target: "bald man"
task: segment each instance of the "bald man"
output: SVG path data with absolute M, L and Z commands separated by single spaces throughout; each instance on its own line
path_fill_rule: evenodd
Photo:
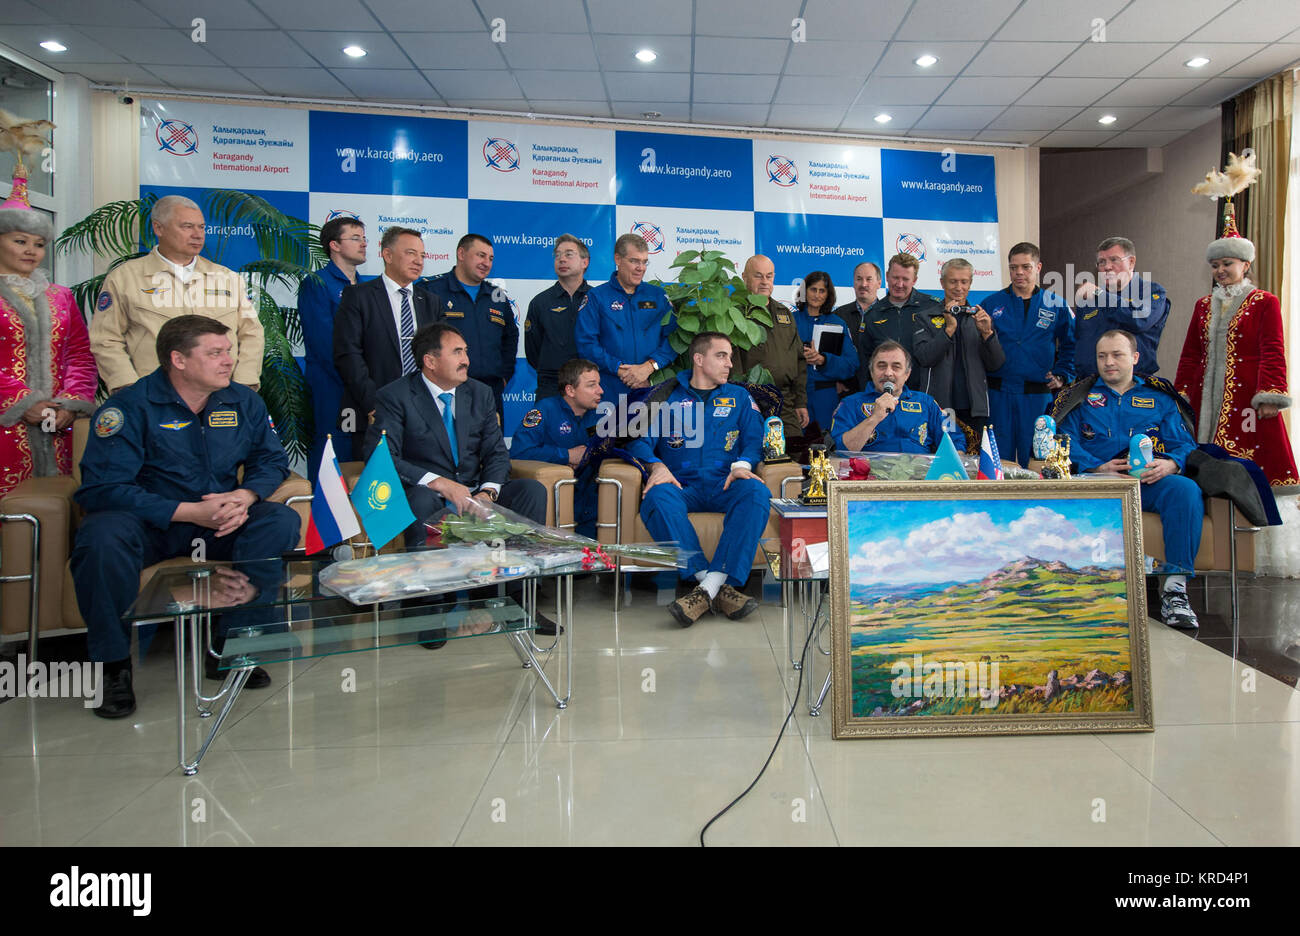
M 803 432 L 809 421 L 807 397 L 807 366 L 793 313 L 788 307 L 771 297 L 774 283 L 774 264 L 767 256 L 757 255 L 749 258 L 744 267 L 742 277 L 749 292 L 766 298 L 767 311 L 771 319 L 771 327 L 764 327 L 765 335 L 757 346 L 746 351 L 738 348 L 731 378 L 733 382 L 742 381 L 747 372 L 756 365 L 762 365 L 770 372 L 774 383 L 784 399 L 781 414 L 787 442 L 787 453 L 796 454 L 804 449 Z

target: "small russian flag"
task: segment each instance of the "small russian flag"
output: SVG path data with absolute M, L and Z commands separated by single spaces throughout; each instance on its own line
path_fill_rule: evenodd
M 312 554 L 351 538 L 361 531 L 339 469 L 331 438 L 327 438 L 319 469 L 308 522 L 305 544 L 307 554 Z
M 1005 478 L 995 437 L 988 427 L 984 427 L 980 451 L 977 478 L 988 480 L 1001 480 Z

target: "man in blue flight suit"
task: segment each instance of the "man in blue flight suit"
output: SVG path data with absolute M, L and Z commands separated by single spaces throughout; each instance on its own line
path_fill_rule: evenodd
M 743 585 L 750 573 L 756 551 L 770 513 L 770 489 L 751 471 L 761 457 L 764 421 L 745 388 L 726 382 L 732 367 L 732 345 L 727 337 L 714 331 L 697 334 L 689 348 L 693 368 L 679 373 L 661 411 L 651 414 L 649 438 L 636 445 L 637 455 L 653 466 L 645 486 L 640 515 L 653 540 L 675 542 L 686 552 L 686 564 L 680 574 L 683 581 L 696 580 L 699 584 L 668 607 L 681 627 L 690 627 L 709 609 L 738 621 L 756 609 L 759 602 L 732 587 Z M 725 512 L 723 531 L 711 561 L 704 558 L 697 535 L 688 518 L 689 512 Z
M 535 402 L 562 395 L 562 390 L 557 381 L 560 368 L 577 355 L 575 333 L 578 311 L 586 300 L 589 289 L 585 276 L 589 263 L 589 250 L 583 242 L 571 234 L 563 234 L 556 239 L 554 250 L 554 264 L 557 282 L 533 298 L 529 305 L 524 328 L 525 357 L 538 375 Z
M 868 364 L 877 346 L 886 341 L 893 341 L 903 346 L 919 368 L 926 369 L 937 366 L 947 353 L 950 343 L 946 332 L 942 306 L 936 299 L 915 289 L 920 267 L 919 261 L 910 254 L 900 253 L 890 258 L 886 270 L 887 294 L 864 311 L 859 321 L 856 343 L 860 367 L 857 377 L 860 387 L 869 387 L 871 380 Z M 918 388 L 921 373 L 913 373 L 913 388 Z
M 837 307 L 831 310 L 846 323 L 854 342 L 855 351 L 860 357 L 860 350 L 858 346 L 862 318 L 866 313 L 878 300 L 878 294 L 883 278 L 879 266 L 873 262 L 865 261 L 856 265 L 854 269 L 854 283 L 855 301 Z M 840 381 L 837 389 L 842 393 L 858 392 L 861 388 L 857 372 L 850 380 Z
M 588 442 L 595 434 L 600 415 L 596 410 L 602 395 L 598 369 L 593 362 L 575 357 L 560 367 L 557 378 L 562 396 L 553 396 L 540 400 L 537 407 L 527 412 L 512 438 L 510 457 L 516 460 L 536 460 L 569 465 L 576 470 L 588 449 Z M 574 494 L 575 528 L 578 534 L 594 538 L 598 491 L 594 481 L 594 470 L 588 469 L 576 478 Z
M 494 393 L 499 418 L 503 413 L 503 392 L 514 373 L 518 353 L 519 331 L 510 300 L 503 289 L 485 281 L 492 269 L 494 252 L 491 240 L 483 235 L 470 233 L 461 238 L 457 246 L 455 267 L 444 274 L 423 280 L 418 285 L 432 297 L 435 321 L 445 321 L 463 334 L 467 342 L 470 364 L 469 377 L 487 385 Z
M 869 369 L 873 388 L 846 397 L 835 411 L 831 425 L 831 433 L 837 450 L 927 454 L 936 453 L 944 428 L 944 416 L 936 401 L 925 393 L 907 388 L 906 383 L 911 371 L 910 356 L 898 342 L 886 341 L 875 348 Z
M 307 463 L 309 480 L 314 483 L 328 434 L 333 433 L 335 455 L 340 463 L 352 460 L 352 431 L 339 428 L 343 385 L 334 363 L 333 344 L 334 321 L 343 288 L 372 278 L 358 275 L 357 267 L 366 261 L 367 240 L 363 223 L 356 218 L 344 216 L 329 220 L 321 228 L 319 240 L 330 261 L 323 267 L 304 279 L 299 287 L 297 307 L 302 326 L 305 350 L 305 378 L 312 395 L 315 432 Z
M 649 254 L 645 240 L 638 235 L 624 234 L 617 239 L 615 246 L 615 271 L 609 281 L 589 289 L 586 302 L 578 311 L 576 331 L 577 354 L 595 362 L 600 370 L 604 400 L 617 408 L 631 389 L 647 387 L 654 372 L 677 358 L 668 340 L 677 325 L 667 295 L 661 287 L 643 282 Z
M 170 319 L 160 330 L 155 344 L 160 368 L 109 398 L 95 415 L 81 464 L 82 485 L 73 496 L 86 515 L 77 532 L 71 565 L 78 606 L 87 626 L 90 659 L 104 663 L 105 692 L 95 714 L 108 718 L 125 717 L 134 711 L 129 630 L 121 618 L 138 596 L 141 569 L 165 559 L 193 553 L 195 539 L 202 539 L 208 560 L 247 560 L 276 558 L 298 544 L 299 516 L 286 506 L 265 501 L 289 474 L 287 459 L 262 401 L 252 390 L 231 381 L 234 366 L 227 326 L 205 316 L 187 315 Z M 214 576 L 213 592 L 231 592 L 231 604 L 252 599 L 257 591 L 243 573 L 227 570 Z M 269 677 L 259 667 L 246 684 L 250 689 L 268 685 Z M 215 661 L 208 658 L 207 676 L 216 679 Z M 224 642 L 214 633 L 214 646 Z
M 1037 285 L 1041 270 L 1040 251 L 1033 243 L 1024 242 L 1014 245 L 1007 254 L 1011 285 L 983 300 L 982 306 L 990 315 L 1005 357 L 1004 365 L 987 373 L 990 418 L 1001 457 L 1026 466 L 1031 456 L 1034 421 L 1048 409 L 1053 394 L 1073 378 L 1075 324 L 1066 299 Z
M 1153 438 L 1155 458 L 1141 474 L 1141 508 L 1158 513 L 1161 519 L 1168 573 L 1163 586 L 1161 613 L 1165 625 L 1182 629 L 1198 628 L 1197 618 L 1187 601 L 1186 577 L 1193 574 L 1194 559 L 1200 545 L 1205 504 L 1197 483 L 1180 474 L 1196 445 L 1176 392 L 1167 381 L 1134 373 L 1140 358 L 1137 339 L 1125 330 L 1115 329 L 1102 334 L 1096 344 L 1096 366 L 1101 374 L 1079 379 L 1059 396 L 1052 410 L 1059 432 L 1070 439 L 1070 459 L 1084 472 L 1127 474 L 1130 470 L 1128 458 L 1132 436 L 1143 434 Z
M 1080 377 L 1096 375 L 1095 345 L 1100 335 L 1108 330 L 1121 329 L 1129 332 L 1137 338 L 1139 358 L 1136 373 L 1142 376 L 1154 375 L 1159 369 L 1157 349 L 1171 306 L 1166 290 L 1158 283 L 1136 274 L 1135 244 L 1127 238 L 1112 236 L 1102 241 L 1097 248 L 1098 283 L 1086 282 L 1076 292 L 1075 314 L 1076 354 L 1077 373 Z

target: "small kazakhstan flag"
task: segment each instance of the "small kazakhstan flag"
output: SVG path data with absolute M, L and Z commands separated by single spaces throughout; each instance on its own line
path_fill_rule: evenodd
M 389 450 L 385 433 L 381 438 L 351 494 L 350 498 L 368 538 L 380 550 L 415 521 Z
M 925 476 L 925 480 L 969 480 L 969 476 L 961 461 L 950 436 L 946 432 L 941 434 L 941 442 L 930 468 Z

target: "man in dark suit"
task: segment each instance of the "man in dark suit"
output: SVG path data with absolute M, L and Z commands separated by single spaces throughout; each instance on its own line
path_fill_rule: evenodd
M 531 479 L 507 481 L 511 463 L 497 416 L 494 395 L 486 385 L 468 378 L 469 359 L 465 339 L 456 328 L 443 322 L 420 329 L 411 345 L 422 369 L 392 382 L 379 391 L 375 399 L 375 418 L 367 438 L 367 455 L 377 443 L 381 432 L 387 431 L 388 446 L 417 523 L 407 530 L 407 546 L 424 544 L 424 522 L 447 508 L 459 513 L 471 505 L 473 500 L 493 501 L 539 523 L 545 523 L 546 493 L 543 485 Z
M 508 480 L 510 460 L 496 412 L 495 395 L 486 385 L 468 378 L 469 360 L 466 340 L 455 327 L 442 322 L 419 329 L 410 345 L 421 370 L 401 377 L 380 389 L 375 398 L 375 418 L 368 431 L 365 450 L 367 457 L 378 443 L 381 433 L 387 432 L 388 447 L 416 521 L 406 530 L 406 547 L 415 548 L 425 544 L 425 525 L 448 511 L 459 513 L 474 509 L 474 502 L 494 502 L 538 523 L 546 523 L 546 490 L 539 481 L 528 479 Z M 555 623 L 537 614 L 537 633 L 554 634 Z M 422 645 L 436 648 L 437 642 Z
M 419 372 L 418 358 L 411 353 L 410 343 L 418 328 L 434 322 L 434 312 L 427 294 L 413 285 L 423 272 L 424 246 L 420 233 L 410 228 L 392 227 L 386 229 L 380 245 L 385 272 L 377 279 L 344 288 L 334 322 L 333 345 L 335 365 L 344 385 L 341 426 L 353 426 L 353 450 L 360 453 L 369 420 L 373 417 L 378 389 L 402 376 Z M 346 418 L 351 409 L 352 421 Z

